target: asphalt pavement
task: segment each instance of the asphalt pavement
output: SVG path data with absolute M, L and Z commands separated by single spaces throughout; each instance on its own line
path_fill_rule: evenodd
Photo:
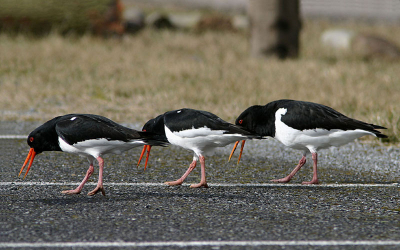
M 177 179 L 185 172 L 192 159 L 192 153 L 176 147 L 159 148 L 153 147 L 147 171 L 143 171 L 143 162 L 138 169 L 136 165 L 141 149 L 137 148 L 120 155 L 105 155 L 104 185 L 106 196 L 99 194 L 92 197 L 85 195 L 96 185 L 98 167 L 80 195 L 63 195 L 62 190 L 74 188 L 82 179 L 88 167 L 87 159 L 78 156 L 60 152 L 45 152 L 37 156 L 27 177 L 23 180 L 17 176 L 29 150 L 25 139 L 0 139 L 0 157 L 2 165 L 0 170 L 1 210 L 0 248 L 48 248 L 83 249 L 99 247 L 103 249 L 135 248 L 146 249 L 288 249 L 398 249 L 400 245 L 400 200 L 399 190 L 400 149 L 395 147 L 373 146 L 356 142 L 337 149 L 322 150 L 319 155 L 319 175 L 320 185 L 302 185 L 301 182 L 310 180 L 312 176 L 311 157 L 290 184 L 274 184 L 268 180 L 283 177 L 291 171 L 301 157 L 301 152 L 287 149 L 274 140 L 247 141 L 242 162 L 236 163 L 237 153 L 231 163 L 227 161 L 231 147 L 220 149 L 212 156 L 206 158 L 208 189 L 192 189 L 187 185 L 200 181 L 200 169 L 195 169 L 182 186 L 168 187 L 163 182 Z

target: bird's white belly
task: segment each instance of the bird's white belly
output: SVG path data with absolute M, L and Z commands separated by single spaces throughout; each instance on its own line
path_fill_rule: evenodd
M 178 132 L 173 132 L 165 125 L 165 133 L 168 140 L 171 144 L 175 145 L 191 150 L 193 150 L 196 155 L 208 154 L 212 152 L 214 148 L 219 147 L 223 147 L 229 144 L 246 138 L 246 137 L 239 134 L 224 134 L 224 130 L 213 131 L 208 128 L 194 129 L 185 130 Z
M 97 157 L 101 155 L 112 153 L 119 154 L 132 148 L 144 145 L 144 142 L 140 140 L 136 141 L 126 142 L 114 140 L 115 141 L 110 141 L 106 139 L 96 139 L 88 140 L 76 143 L 72 145 L 66 143 L 63 139 L 59 137 L 59 145 L 62 151 L 71 153 L 80 154 L 80 155 Z

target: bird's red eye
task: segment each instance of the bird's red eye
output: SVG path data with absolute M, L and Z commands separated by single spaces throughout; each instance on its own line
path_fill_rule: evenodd
M 240 120 L 238 121 L 240 125 L 241 124 L 243 123 L 243 120 Z
M 34 140 L 33 136 L 32 138 L 31 136 L 29 139 L 30 142 L 33 142 Z
M 141 130 L 144 132 L 146 132 L 146 129 Z

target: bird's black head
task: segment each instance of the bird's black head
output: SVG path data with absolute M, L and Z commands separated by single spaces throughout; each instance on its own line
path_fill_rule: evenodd
M 165 137 L 164 119 L 164 114 L 158 116 L 157 117 L 150 120 L 143 126 L 142 131 L 146 132 L 150 132 L 154 134 L 160 135 L 164 135 Z
M 32 165 L 34 159 L 36 155 L 41 153 L 44 151 L 61 151 L 61 150 L 58 144 L 58 136 L 55 129 L 56 124 L 60 117 L 56 117 L 40 126 L 30 133 L 27 139 L 27 143 L 31 148 L 25 161 L 20 171 L 18 176 L 20 176 L 28 162 L 30 161 L 29 165 L 23 178 L 25 178 L 29 171 Z
M 235 122 L 235 125 L 239 126 L 249 131 L 250 132 L 255 133 L 256 131 L 256 126 L 255 121 L 257 118 L 256 119 L 256 114 L 258 110 L 258 108 L 257 106 L 253 106 L 248 108 L 240 114 L 237 118 Z
M 32 148 L 33 148 L 37 155 L 38 154 L 39 154 L 46 150 L 47 146 L 46 147 L 47 142 L 46 141 L 40 133 L 37 133 L 31 132 L 28 137 L 27 140 L 27 144 Z
M 40 126 L 31 132 L 28 137 L 27 140 L 28 145 L 38 154 L 44 151 L 61 151 L 61 150 L 58 143 L 58 136 L 55 128 L 58 120 L 58 116 Z
M 159 141 L 169 143 L 165 134 L 164 121 L 164 114 L 161 115 L 157 116 L 157 117 L 150 120 L 143 126 L 142 131 L 148 133 L 149 135 L 150 133 L 152 138 Z
M 266 110 L 265 106 L 255 105 L 248 108 L 239 115 L 235 122 L 236 125 L 241 127 L 250 132 L 262 136 L 274 136 L 274 113 Z
M 142 131 L 142 136 L 150 137 L 153 141 L 161 142 L 162 143 L 157 145 L 162 146 L 167 146 L 169 142 L 165 134 L 164 123 L 164 114 L 160 115 L 155 118 L 151 119 L 143 126 Z M 137 165 L 139 166 L 139 165 L 144 154 L 147 148 L 147 154 L 146 158 L 145 169 L 146 169 L 150 153 L 150 151 L 152 146 L 150 145 L 144 145 L 142 152 Z

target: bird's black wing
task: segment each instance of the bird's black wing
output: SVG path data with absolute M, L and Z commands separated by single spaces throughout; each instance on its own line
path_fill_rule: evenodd
M 354 119 L 350 118 L 327 106 L 315 103 L 296 101 L 285 102 L 277 108 L 283 108 L 287 109 L 287 113 L 281 117 L 282 122 L 291 127 L 300 130 L 304 130 L 321 128 L 329 130 L 333 129 L 348 130 L 352 130 L 359 129 L 368 131 L 373 133 L 379 137 L 385 138 L 386 136 L 374 129 L 384 129 L 386 128 L 376 125 L 367 123 Z
M 98 139 L 103 138 L 109 140 L 117 140 L 126 142 L 137 139 L 141 139 L 141 136 L 138 131 L 128 128 L 116 123 L 109 119 L 101 116 L 88 114 L 70 114 L 72 115 L 65 116 L 65 118 L 57 123 L 56 127 L 56 131 L 59 136 L 64 140 L 71 145 L 81 141 L 93 139 Z
M 170 129 L 174 131 L 180 131 L 195 128 L 195 129 L 200 128 L 206 127 L 212 130 L 222 130 L 227 134 L 240 134 L 244 135 L 253 136 L 253 134 L 243 129 L 238 126 L 232 124 L 225 121 L 216 115 L 212 113 L 205 111 L 190 109 L 182 109 L 178 110 L 172 111 L 165 113 L 164 118 L 164 122 L 166 126 Z M 255 135 L 254 135 L 254 137 L 260 137 Z

